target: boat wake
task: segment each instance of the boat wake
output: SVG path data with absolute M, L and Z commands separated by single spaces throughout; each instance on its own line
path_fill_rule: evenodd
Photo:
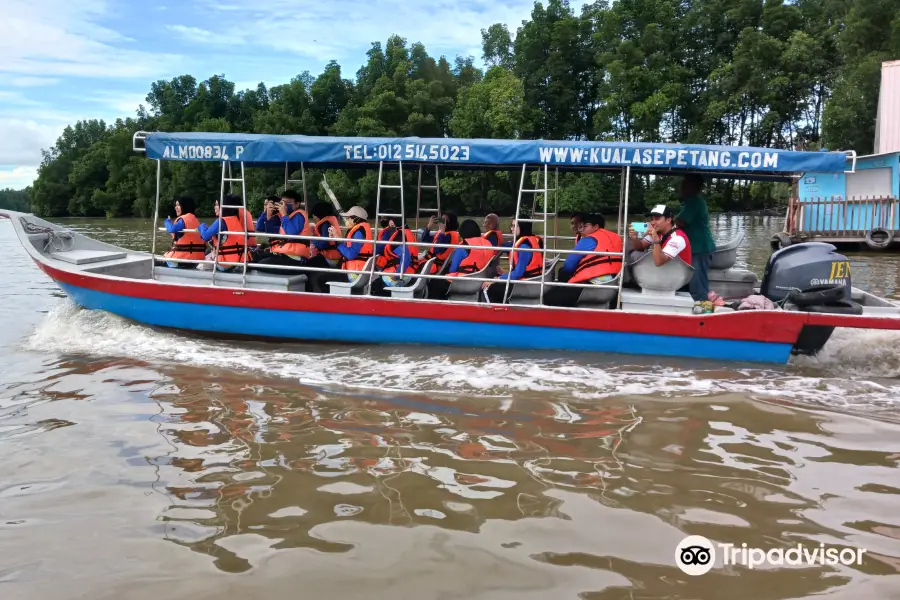
M 531 392 L 585 399 L 636 396 L 709 398 L 718 401 L 731 394 L 763 400 L 852 409 L 900 409 L 900 332 L 838 330 L 819 357 L 795 357 L 788 366 L 779 368 L 745 367 L 679 359 L 651 359 L 644 357 L 567 355 L 563 357 L 537 353 L 423 347 L 352 346 L 242 342 L 227 342 L 146 327 L 104 312 L 82 310 L 66 299 L 48 314 L 24 345 L 30 351 L 122 357 L 158 364 L 177 364 L 232 370 L 296 380 L 304 384 L 323 387 L 335 386 L 419 393 L 500 397 Z

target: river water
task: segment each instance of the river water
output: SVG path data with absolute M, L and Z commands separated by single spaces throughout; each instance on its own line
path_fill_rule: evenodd
M 79 310 L 27 259 L 7 222 L 0 220 L 0 566 L 0 599 L 183 599 L 311 598 L 468 599 L 805 598 L 900 598 L 900 334 L 839 330 L 821 355 L 777 368 L 635 357 L 526 353 L 420 347 L 364 347 L 217 341 L 144 327 L 104 313 Z M 759 549 L 830 546 L 866 549 L 861 564 L 768 567 L 723 566 L 697 578 L 682 573 L 674 563 L 675 548 L 687 534 Z M 715 235 L 748 234 L 738 260 L 761 273 L 769 254 L 768 239 L 781 223 L 775 218 L 717 216 Z M 855 286 L 900 298 L 900 256 L 850 255 Z M 72 221 L 67 224 L 102 240 L 141 250 L 149 246 L 149 224 L 138 221 Z

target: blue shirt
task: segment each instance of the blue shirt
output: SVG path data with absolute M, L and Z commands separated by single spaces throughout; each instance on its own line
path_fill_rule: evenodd
M 436 243 L 441 244 L 451 244 L 451 239 L 449 233 L 437 233 L 433 236 L 427 229 L 423 229 L 422 232 L 421 243 L 426 244 Z M 445 248 L 437 248 L 433 250 L 438 254 L 449 249 Z
M 297 213 L 291 217 L 287 215 L 281 218 L 281 227 L 286 235 L 301 235 L 305 227 L 305 219 L 301 213 Z M 302 240 L 289 240 L 292 242 L 299 242 Z
M 405 273 L 406 269 L 412 262 L 408 246 L 405 247 L 401 242 L 394 242 L 396 243 L 386 244 L 385 249 L 389 246 L 395 255 L 400 257 L 400 264 L 397 268 L 397 273 Z
M 362 250 L 365 239 L 365 233 L 363 229 L 358 229 L 353 235 L 351 239 L 360 239 L 360 242 L 350 242 L 349 246 L 345 243 L 340 243 L 338 246 L 338 250 L 343 257 L 348 261 L 356 259 Z
M 470 250 L 463 248 L 459 248 L 454 250 L 451 256 L 451 262 L 447 273 L 458 273 L 461 262 L 469 255 Z
M 504 280 L 508 278 L 512 280 L 518 280 L 523 278 L 526 272 L 528 264 L 530 263 L 532 253 L 528 252 L 517 253 L 516 256 L 517 260 L 515 268 L 508 274 L 503 274 L 498 277 L 498 279 Z M 529 242 L 525 241 L 518 248 L 532 248 Z
M 574 273 L 580 261 L 589 255 L 570 254 L 566 259 L 561 272 L 567 273 L 570 277 Z M 593 237 L 585 236 L 575 245 L 574 249 L 580 251 L 591 251 L 595 250 L 597 243 Z
M 205 223 L 201 223 L 198 230 L 201 236 L 204 241 L 209 241 L 218 235 L 220 222 L 222 223 L 223 231 L 227 231 L 227 227 L 223 220 L 216 219 L 209 227 Z
M 316 237 L 329 237 L 328 230 L 331 224 L 321 219 L 314 227 Z M 314 240 L 316 241 L 312 241 L 313 246 L 319 250 L 325 250 L 331 242 Z
M 270 218 L 266 218 L 265 210 L 259 217 L 256 224 L 256 231 L 259 232 L 271 234 L 276 234 L 280 232 L 281 220 L 277 214 Z
M 171 234 L 179 234 L 174 236 L 174 240 L 179 240 L 182 236 L 179 232 L 185 229 L 185 225 L 181 217 L 176 218 L 174 225 L 167 216 L 164 224 L 167 232 Z

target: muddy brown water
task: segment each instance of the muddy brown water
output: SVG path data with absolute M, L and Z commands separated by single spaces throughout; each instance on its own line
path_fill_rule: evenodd
M 900 598 L 900 334 L 839 330 L 819 358 L 794 359 L 783 367 L 617 356 L 448 349 L 425 346 L 382 347 L 228 342 L 145 327 L 108 314 L 77 309 L 26 257 L 7 222 L 0 221 L 0 563 L 0 598 L 6 599 L 489 598 L 704 598 Z M 751 548 L 828 547 L 866 549 L 859 565 L 726 566 L 719 554 L 710 573 L 690 577 L 675 565 L 675 549 L 687 534 Z M 715 220 L 717 238 L 748 234 L 738 260 L 761 274 L 779 219 L 722 215 Z M 900 256 L 854 253 L 850 257 L 855 285 L 897 298 Z M 68 220 L 67 225 L 103 240 L 140 250 L 149 246 L 148 222 Z

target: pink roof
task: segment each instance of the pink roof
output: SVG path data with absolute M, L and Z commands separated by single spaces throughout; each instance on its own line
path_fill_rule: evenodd
M 882 62 L 882 74 L 876 123 L 875 140 L 875 153 L 880 154 L 900 151 L 900 60 Z

